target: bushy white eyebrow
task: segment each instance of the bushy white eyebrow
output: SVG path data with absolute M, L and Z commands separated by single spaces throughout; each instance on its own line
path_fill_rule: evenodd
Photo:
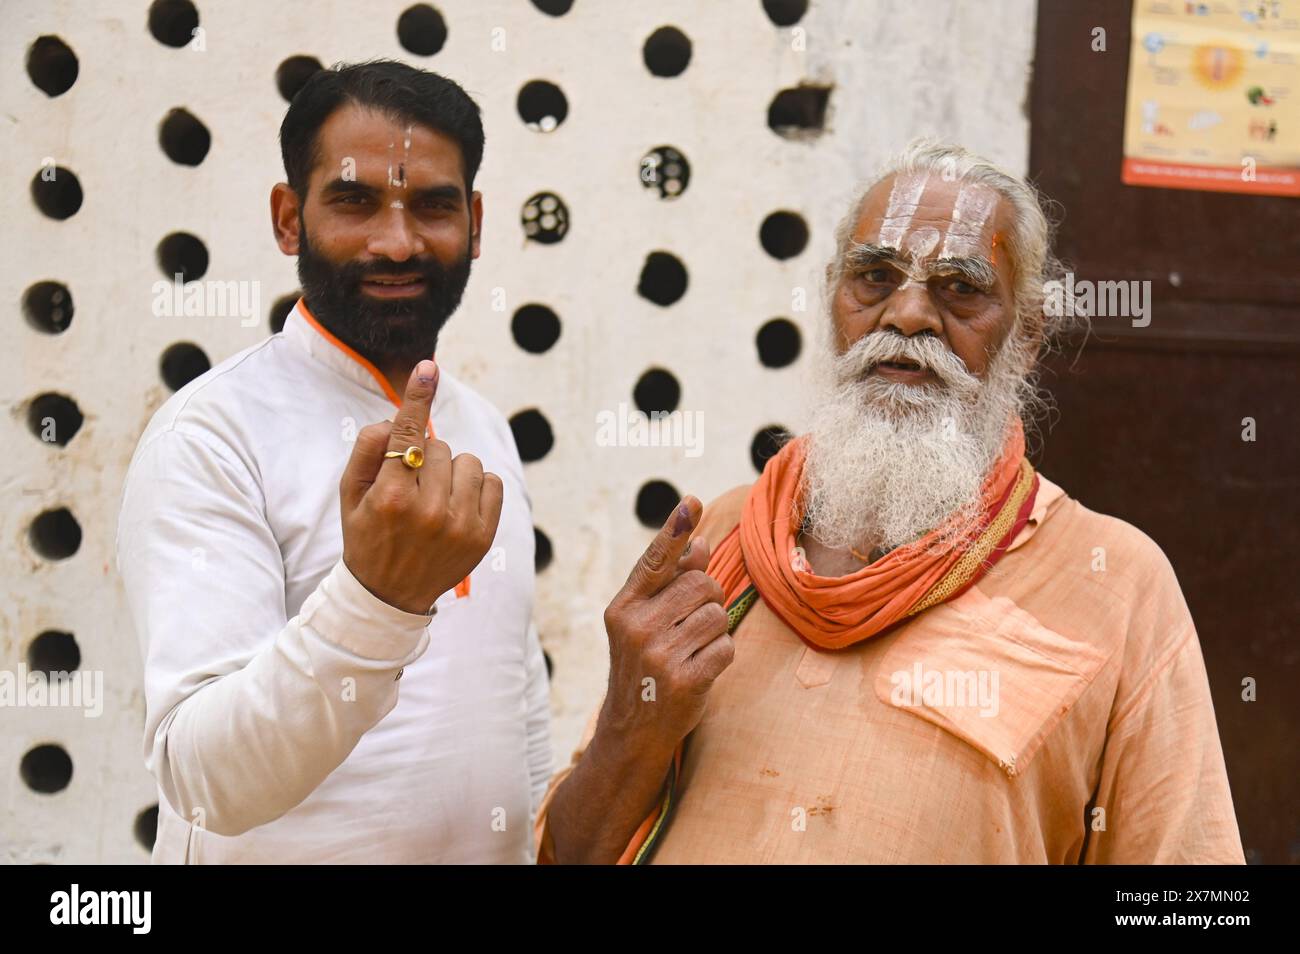
M 886 264 L 894 266 L 907 275 L 910 280 L 924 282 L 934 276 L 958 274 L 977 287 L 986 290 L 992 287 L 996 279 L 996 269 L 989 259 L 979 255 L 942 257 L 929 264 L 914 262 L 910 254 L 886 245 L 871 243 L 853 243 L 845 254 L 846 269 L 850 271 L 861 271 L 877 264 Z

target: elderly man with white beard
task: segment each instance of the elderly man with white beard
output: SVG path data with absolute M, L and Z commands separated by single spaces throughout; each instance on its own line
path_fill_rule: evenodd
M 570 766 L 553 779 L 537 825 L 540 861 L 562 863 L 937 863 L 1240 863 L 1244 860 L 1200 646 L 1173 569 L 1155 543 L 1127 523 L 1086 509 L 1027 462 L 1023 422 L 1034 399 L 1034 365 L 1051 331 L 1044 320 L 1043 289 L 1057 271 L 1039 198 L 1027 183 L 958 147 L 917 142 L 861 194 L 838 231 L 836 257 L 827 271 L 830 321 L 814 376 L 817 394 L 809 429 L 770 460 L 758 482 L 723 495 L 701 515 L 698 500 L 685 498 L 605 611 L 612 660 L 607 691 Z

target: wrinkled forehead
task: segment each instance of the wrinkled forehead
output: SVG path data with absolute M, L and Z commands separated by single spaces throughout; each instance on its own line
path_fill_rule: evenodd
M 1006 230 L 1006 203 L 997 191 L 984 184 L 947 178 L 940 172 L 905 172 L 882 180 L 869 191 L 862 205 L 853 238 L 856 242 L 874 244 L 906 252 L 914 260 L 979 256 L 997 262 L 995 250 Z

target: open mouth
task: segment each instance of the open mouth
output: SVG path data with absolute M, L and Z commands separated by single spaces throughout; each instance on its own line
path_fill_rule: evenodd
M 902 358 L 888 361 L 881 361 L 876 364 L 875 369 L 886 369 L 905 372 L 920 372 L 924 370 L 920 363 L 906 358 Z
M 882 380 L 914 386 L 927 385 L 938 383 L 939 379 L 931 369 L 912 359 L 902 357 L 878 362 L 871 367 L 869 374 Z

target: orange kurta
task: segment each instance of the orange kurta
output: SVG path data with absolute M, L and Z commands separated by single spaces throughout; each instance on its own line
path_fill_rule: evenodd
M 1044 477 L 1031 519 L 994 569 L 969 591 L 879 636 L 838 651 L 818 651 L 803 641 L 759 600 L 737 628 L 735 661 L 713 685 L 704 717 L 686 749 L 676 811 L 652 859 L 656 863 L 1239 863 L 1244 861 L 1199 642 L 1172 568 L 1156 544 L 1130 524 L 1086 510 Z M 697 532 L 716 544 L 736 525 L 747 488 L 737 488 L 708 506 Z M 572 766 L 554 778 L 536 824 L 540 845 L 551 797 Z M 924 685 L 946 679 L 948 694 L 929 694 Z M 573 760 L 576 765 L 595 725 L 594 714 Z M 960 695 L 983 679 L 984 695 Z

